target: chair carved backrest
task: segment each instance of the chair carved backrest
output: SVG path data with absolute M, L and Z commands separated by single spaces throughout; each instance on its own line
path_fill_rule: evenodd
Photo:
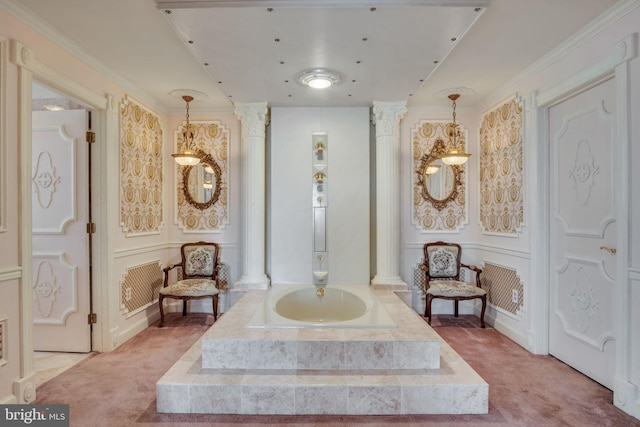
M 487 301 L 487 293 L 482 288 L 480 276 L 483 270 L 473 265 L 468 265 L 461 262 L 461 246 L 457 243 L 437 242 L 427 243 L 423 246 L 424 254 L 424 263 L 420 266 L 425 272 L 424 291 L 426 295 L 425 308 L 425 316 L 429 318 L 427 323 L 431 324 L 431 304 L 433 299 L 439 298 L 454 301 L 454 316 L 458 318 L 458 301 L 480 299 L 482 303 L 480 318 L 481 327 L 485 327 L 484 317 Z M 475 284 L 469 283 L 461 278 L 463 268 L 475 273 Z
M 428 268 L 427 277 L 432 278 L 456 280 L 460 280 L 461 253 L 461 249 L 460 245 L 454 243 L 437 242 L 424 244 L 424 256 L 425 262 Z
M 165 298 L 183 300 L 183 316 L 187 315 L 187 301 L 193 299 L 212 298 L 214 320 L 217 319 L 217 312 L 219 288 L 218 281 L 219 257 L 220 249 L 218 243 L 200 241 L 195 243 L 186 243 L 181 246 L 181 264 L 171 264 L 163 268 L 164 274 L 164 283 L 159 292 L 158 302 L 160 314 L 159 328 L 164 325 L 164 316 L 163 303 Z M 170 285 L 169 280 L 170 271 L 178 267 L 177 281 Z
M 209 278 L 216 280 L 217 276 L 219 257 L 219 245 L 212 242 L 185 243 L 181 248 L 182 264 L 182 273 L 184 279 L 197 278 Z

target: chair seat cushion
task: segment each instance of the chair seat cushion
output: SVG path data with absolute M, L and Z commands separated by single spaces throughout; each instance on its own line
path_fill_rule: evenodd
M 220 292 L 216 287 L 216 281 L 209 279 L 184 279 L 166 287 L 164 287 L 159 290 L 160 294 L 166 296 L 189 297 L 214 296 Z
M 443 297 L 470 297 L 486 295 L 486 291 L 476 286 L 461 281 L 449 280 L 433 280 L 429 282 L 429 287 L 427 290 L 427 294 Z

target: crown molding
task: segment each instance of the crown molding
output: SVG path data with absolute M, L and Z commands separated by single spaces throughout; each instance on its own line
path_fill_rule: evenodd
M 602 31 L 640 6 L 640 0 L 621 0 L 616 4 L 604 12 L 598 17 L 548 53 L 506 84 L 496 92 L 485 98 L 487 102 L 486 105 L 494 105 L 501 99 L 507 97 L 503 94 L 512 92 L 523 82 L 532 78 L 546 68 L 563 58 L 568 54 L 590 40 Z
M 111 69 L 106 65 L 69 38 L 62 35 L 56 30 L 48 24 L 23 7 L 19 5 L 18 0 L 0 0 L 0 9 L 3 9 L 24 23 L 76 57 L 123 88 L 126 93 L 131 95 L 164 114 L 166 114 L 165 108 L 156 100 L 136 87 L 133 83 Z

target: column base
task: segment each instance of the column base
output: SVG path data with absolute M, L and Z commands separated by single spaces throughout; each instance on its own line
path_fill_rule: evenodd
M 379 289 L 402 290 L 408 290 L 408 286 L 399 276 L 393 277 L 383 277 L 376 275 L 371 281 L 371 285 Z
M 248 290 L 267 290 L 270 286 L 270 279 L 265 275 L 258 277 L 251 277 L 243 276 L 229 288 L 226 310 L 232 306 L 242 298 Z
M 16 397 L 17 402 L 15 403 L 22 404 L 27 404 L 35 401 L 36 397 L 36 375 L 37 374 L 33 373 L 25 377 L 17 380 L 13 382 L 13 393 Z
M 233 289 L 238 290 L 251 290 L 255 289 L 264 290 L 268 289 L 270 285 L 270 279 L 265 275 L 254 277 L 243 276 L 236 282 L 233 285 Z
M 375 289 L 379 289 L 390 290 L 394 292 L 402 301 L 410 307 L 412 306 L 412 293 L 407 284 L 399 277 L 384 277 L 376 276 L 371 282 L 371 286 Z

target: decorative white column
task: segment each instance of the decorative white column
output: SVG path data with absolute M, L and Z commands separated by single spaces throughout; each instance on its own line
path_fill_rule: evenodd
M 380 102 L 374 101 L 373 113 L 375 118 L 376 146 L 376 274 L 372 281 L 372 285 L 377 286 L 382 285 L 406 289 L 407 285 L 402 280 L 399 274 L 400 244 L 400 195 L 399 154 L 400 150 L 399 125 L 400 120 L 407 111 L 406 102 Z
M 266 190 L 265 186 L 266 178 L 266 166 L 265 147 L 266 143 L 265 124 L 267 112 L 267 103 L 236 103 L 235 113 L 241 122 L 241 154 L 242 186 L 241 203 L 242 207 L 241 238 L 242 274 L 238 282 L 234 283 L 234 288 L 239 290 L 254 289 L 265 289 L 269 287 L 270 281 L 265 272 L 265 242 Z

